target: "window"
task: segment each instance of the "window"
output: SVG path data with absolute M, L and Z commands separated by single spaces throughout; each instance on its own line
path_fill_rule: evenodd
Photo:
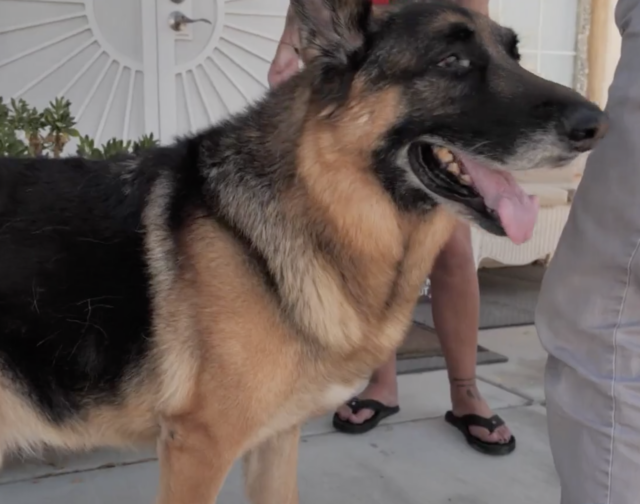
M 522 64 L 526 68 L 546 78 L 574 88 L 577 53 L 578 27 L 580 0 L 490 0 L 490 15 L 498 22 L 512 28 L 519 34 L 521 41 Z

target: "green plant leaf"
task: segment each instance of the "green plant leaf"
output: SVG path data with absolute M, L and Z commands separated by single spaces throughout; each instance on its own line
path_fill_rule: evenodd
M 77 138 L 76 155 L 93 159 L 106 159 L 119 155 L 132 153 L 136 154 L 159 145 L 159 141 L 151 134 L 143 135 L 135 141 L 112 138 L 100 147 L 96 146 L 94 140 L 87 135 L 82 136 L 76 127 L 76 121 L 71 111 L 71 102 L 66 98 L 58 97 L 53 100 L 41 111 L 31 106 L 23 99 L 10 99 L 8 103 L 0 96 L 0 155 L 20 156 L 37 155 L 45 157 L 58 156 L 71 137 Z

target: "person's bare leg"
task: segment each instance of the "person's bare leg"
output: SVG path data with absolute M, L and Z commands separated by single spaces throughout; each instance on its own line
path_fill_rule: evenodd
M 431 275 L 432 295 L 432 306 L 435 328 L 440 341 L 447 366 L 451 390 L 452 411 L 457 416 L 468 414 L 475 414 L 489 419 L 493 414 L 477 388 L 476 379 L 477 345 L 477 334 L 479 322 L 479 289 L 477 273 L 474 261 L 469 226 L 461 223 L 437 259 Z M 470 430 L 471 434 L 487 442 L 508 442 L 511 434 L 507 426 L 501 426 L 492 434 L 482 427 L 472 426 Z
M 475 377 L 477 352 L 477 333 L 479 313 L 479 287 L 474 261 L 469 227 L 465 224 L 460 224 L 436 261 L 431 275 L 433 315 L 435 328 L 440 340 L 447 366 L 451 387 L 452 410 L 455 415 L 476 414 L 489 419 L 493 414 L 478 390 Z M 374 373 L 368 386 L 358 397 L 362 399 L 375 399 L 388 406 L 397 406 L 398 400 L 395 354 L 391 359 Z M 502 426 L 491 434 L 486 429 L 474 426 L 470 428 L 471 434 L 486 442 L 507 442 L 511 435 L 508 427 Z M 348 406 L 344 405 L 338 409 L 339 418 L 354 423 L 363 423 L 374 414 L 371 410 L 365 409 L 354 414 Z
M 393 407 L 398 405 L 398 393 L 396 367 L 396 359 L 395 354 L 389 360 L 374 372 L 365 390 L 358 394 L 358 398 L 362 400 L 369 399 L 376 400 L 387 406 Z M 361 424 L 373 416 L 374 412 L 369 409 L 363 409 L 355 413 L 346 404 L 339 407 L 337 413 L 342 420 L 357 424 Z

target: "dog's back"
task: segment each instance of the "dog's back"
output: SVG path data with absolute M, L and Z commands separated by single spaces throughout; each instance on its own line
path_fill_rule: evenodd
M 133 171 L 128 164 L 77 159 L 56 160 L 0 158 L 0 326 L 0 381 L 11 382 L 24 391 L 40 412 L 55 424 L 71 420 L 89 405 L 110 400 L 124 373 L 131 373 L 145 352 L 150 318 L 150 307 L 142 249 L 141 219 L 148 179 Z M 7 412 L 0 411 L 0 420 Z

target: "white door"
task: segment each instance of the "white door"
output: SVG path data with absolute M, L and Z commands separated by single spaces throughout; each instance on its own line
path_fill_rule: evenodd
M 94 137 L 99 145 L 111 138 L 135 139 L 146 133 L 159 134 L 157 102 L 152 100 L 157 93 L 156 62 L 145 58 L 144 35 L 142 28 L 142 0 L 0 0 L 0 94 L 6 101 L 10 98 L 23 98 L 31 105 L 42 108 L 57 96 L 64 96 L 72 102 L 72 110 L 77 119 L 79 132 Z
M 267 71 L 283 27 L 288 0 L 0 0 L 0 94 L 4 99 L 23 98 L 32 105 L 41 109 L 58 95 L 69 99 L 81 133 L 93 137 L 99 145 L 111 138 L 136 139 L 147 132 L 168 143 L 177 135 L 201 128 L 231 112 L 237 111 L 265 92 Z M 203 18 L 211 22 L 187 24 L 185 29 L 177 32 L 169 26 L 172 12 L 181 12 L 191 18 Z
M 264 94 L 267 88 L 267 72 L 283 29 L 289 0 L 156 0 L 160 135 L 162 140 L 168 142 L 176 135 L 201 129 L 229 114 L 241 110 L 248 104 Z

